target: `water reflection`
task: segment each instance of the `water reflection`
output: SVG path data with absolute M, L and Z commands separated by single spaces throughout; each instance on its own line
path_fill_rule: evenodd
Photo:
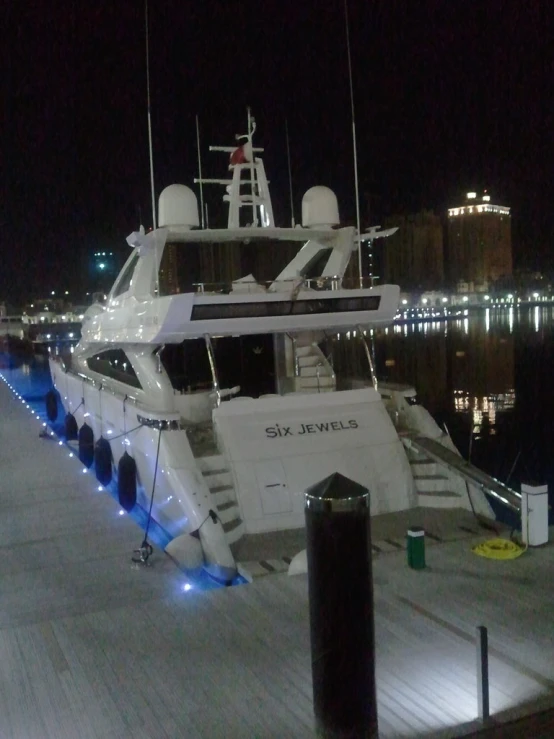
M 440 423 L 445 423 L 463 454 L 467 456 L 471 450 L 472 460 L 500 479 L 506 479 L 516 459 L 518 463 L 512 481 L 523 478 L 544 479 L 554 471 L 551 448 L 554 443 L 554 394 L 551 389 L 554 372 L 554 311 L 552 307 L 527 307 L 511 306 L 468 313 L 448 322 L 429 321 L 396 326 L 391 330 L 375 330 L 371 345 L 380 380 L 414 385 L 421 401 Z M 343 335 L 340 341 L 331 341 L 327 353 L 332 355 L 337 375 L 370 380 L 366 357 L 359 341 Z

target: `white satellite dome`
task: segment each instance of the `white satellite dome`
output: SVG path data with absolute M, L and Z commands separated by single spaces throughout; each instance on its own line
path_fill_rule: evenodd
M 307 228 L 330 228 L 340 223 L 338 204 L 336 196 L 332 190 L 325 186 L 314 186 L 307 190 L 302 199 L 302 225 Z
M 171 226 L 177 226 L 191 228 L 199 226 L 199 219 L 197 199 L 193 190 L 186 186 L 178 184 L 174 184 L 165 188 L 160 195 L 158 209 L 158 224 L 160 227 Z

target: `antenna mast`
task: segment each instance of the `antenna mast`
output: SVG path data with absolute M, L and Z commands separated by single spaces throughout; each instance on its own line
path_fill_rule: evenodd
M 347 0 L 344 0 L 344 9 L 348 66 L 352 125 L 353 152 L 354 168 L 356 217 L 358 241 L 358 257 L 359 279 L 360 287 L 363 287 L 362 268 L 362 257 L 361 234 L 360 218 L 359 195 L 357 155 L 357 147 L 354 100 L 352 72 L 350 45 L 349 23 L 348 16 L 348 7 Z
M 146 76 L 147 98 L 147 109 L 148 131 L 149 150 L 150 172 L 151 195 L 152 203 L 152 208 L 153 228 L 155 231 L 157 226 L 156 221 L 155 193 L 154 176 L 152 133 L 150 95 L 150 77 L 149 54 L 149 34 L 148 11 L 148 0 L 145 0 L 145 28 L 146 60 Z
M 285 119 L 286 137 L 287 157 L 288 165 L 289 187 L 290 198 L 291 220 L 291 225 L 294 229 L 295 225 L 294 210 L 293 198 L 292 177 L 291 168 L 290 147 L 289 142 L 288 119 Z
M 200 188 L 201 219 L 201 226 L 203 230 L 205 227 L 205 215 L 204 211 L 203 188 L 201 160 L 200 137 L 199 118 L 197 113 L 196 118 L 197 149 L 198 161 L 198 167 L 199 175 L 198 180 Z

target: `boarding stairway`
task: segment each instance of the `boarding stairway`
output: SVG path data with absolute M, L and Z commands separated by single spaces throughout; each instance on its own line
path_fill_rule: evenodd
M 221 523 L 229 546 L 237 541 L 244 535 L 244 524 L 241 518 L 231 471 L 228 466 L 224 457 L 219 453 L 214 438 L 212 422 L 205 422 L 189 427 L 188 436 L 190 445 L 199 469 L 210 491 L 215 510 Z
M 292 339 L 292 345 L 294 360 L 294 391 L 300 393 L 312 393 L 331 392 L 336 390 L 336 378 L 333 368 L 310 334 L 300 335 Z
M 402 431 L 400 436 L 408 457 L 416 487 L 420 505 L 431 507 L 456 507 L 466 495 L 470 495 L 471 486 L 475 486 L 513 511 L 521 511 L 521 495 L 465 460 L 459 454 L 436 440 L 408 431 Z M 462 489 L 456 481 L 461 478 L 465 484 Z

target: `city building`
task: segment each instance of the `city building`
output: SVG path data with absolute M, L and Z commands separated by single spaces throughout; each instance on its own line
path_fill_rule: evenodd
M 398 231 L 382 242 L 375 251 L 376 272 L 379 276 L 379 282 L 398 284 L 405 290 L 432 290 L 442 287 L 445 278 L 444 267 L 443 227 L 440 217 L 430 210 L 424 210 L 415 214 L 394 216 L 384 219 L 383 227 L 398 226 Z
M 511 215 L 509 207 L 494 204 L 486 191 L 480 196 L 475 192 L 467 192 L 464 204 L 448 209 L 447 238 L 447 272 L 450 284 L 453 288 L 463 283 L 469 291 L 487 291 L 496 280 L 512 277 Z

